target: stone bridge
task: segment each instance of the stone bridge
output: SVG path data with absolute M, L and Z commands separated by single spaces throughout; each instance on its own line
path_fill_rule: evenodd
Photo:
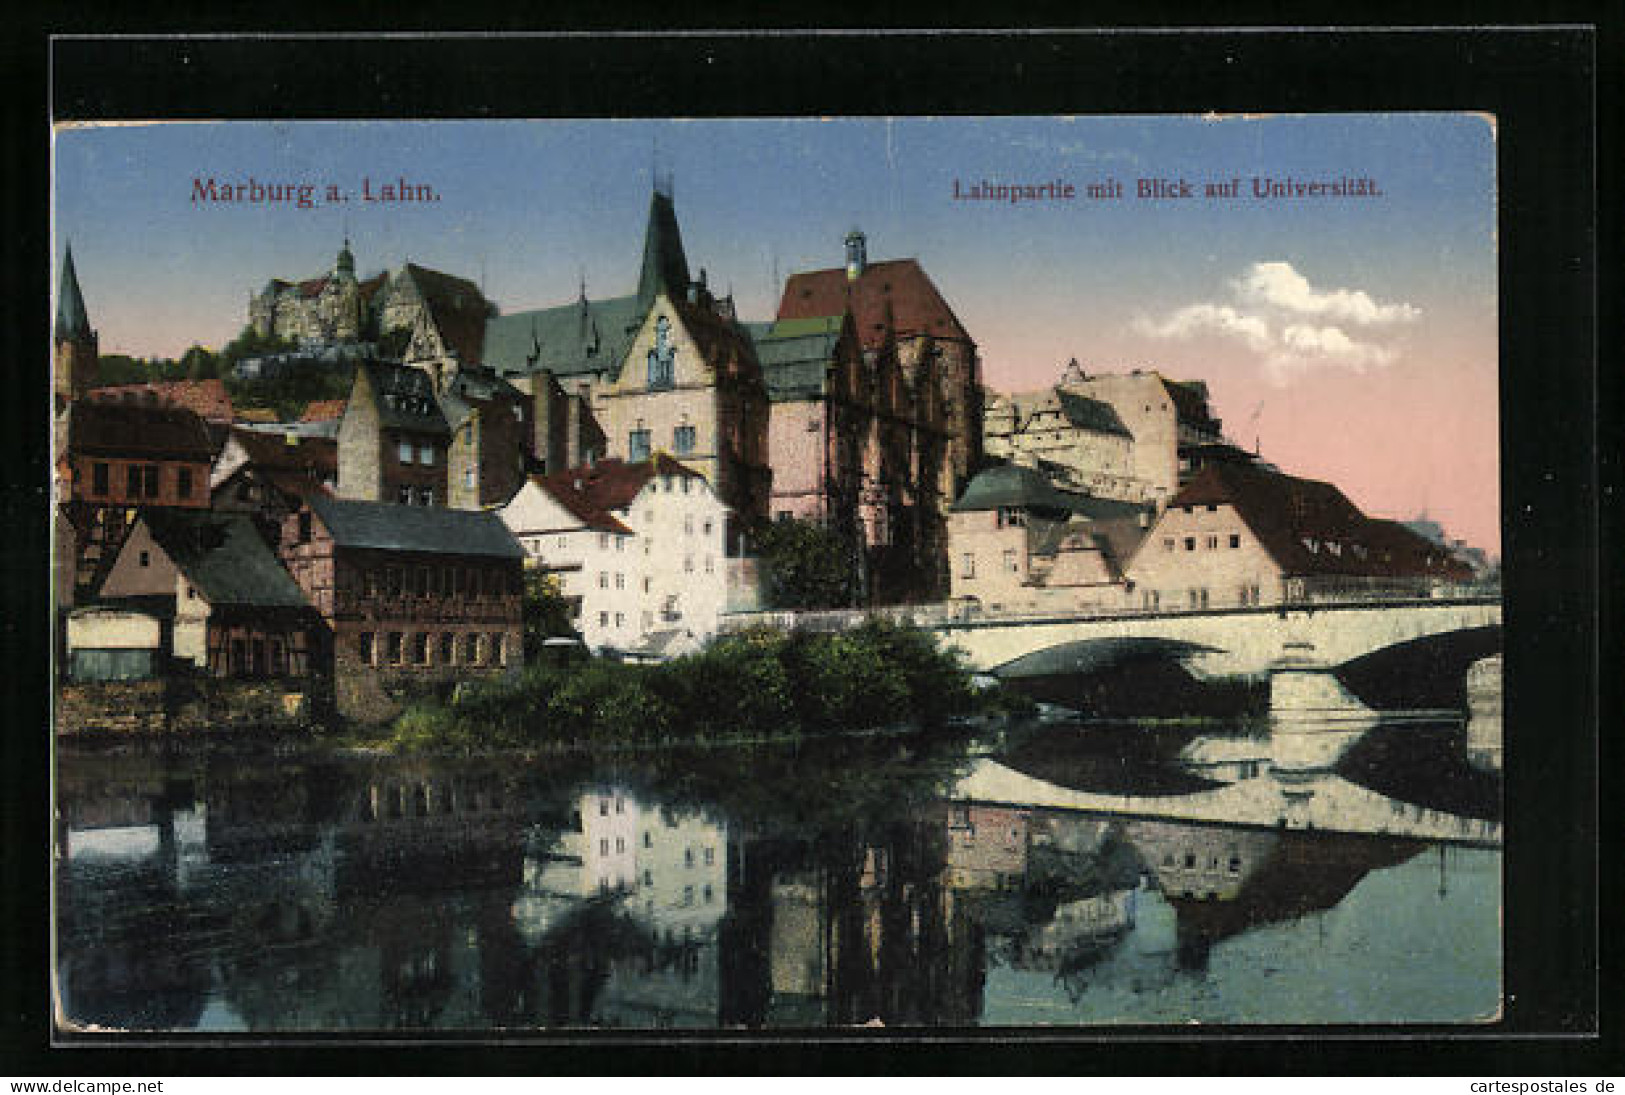
M 969 618 L 919 621 L 948 645 L 962 650 L 973 667 L 990 673 L 1028 655 L 1073 644 L 1109 641 L 1125 651 L 1145 647 L 1144 639 L 1165 644 L 1200 676 L 1262 676 L 1271 670 L 1290 647 L 1310 651 L 1321 663 L 1335 667 L 1374 655 L 1385 649 L 1455 633 L 1479 633 L 1498 649 L 1502 611 L 1499 597 L 1476 596 L 1459 598 L 1334 601 L 1173 612 Z

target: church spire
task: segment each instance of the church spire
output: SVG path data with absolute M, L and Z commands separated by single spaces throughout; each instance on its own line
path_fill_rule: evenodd
M 93 340 L 95 336 L 90 326 L 88 315 L 75 271 L 70 244 L 66 251 L 61 277 L 54 333 L 56 342 Z
M 652 304 L 656 293 L 663 290 L 673 299 L 684 300 L 691 280 L 668 183 L 664 190 L 657 185 L 652 192 L 637 296 L 640 310 L 647 310 Z

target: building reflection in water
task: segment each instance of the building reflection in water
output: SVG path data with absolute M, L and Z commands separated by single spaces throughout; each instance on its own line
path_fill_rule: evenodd
M 369 765 L 177 766 L 122 759 L 66 777 L 60 786 L 59 967 L 63 1013 L 76 1024 L 120 1029 L 321 1030 L 893 1026 L 970 1026 L 987 1020 L 994 975 L 1003 1015 L 1013 992 L 1066 1022 L 1093 989 L 1155 994 L 1181 978 L 1207 978 L 1213 948 L 1259 926 L 1289 922 L 1338 906 L 1366 875 L 1417 855 L 1420 844 L 1082 814 L 1003 805 L 929 801 L 888 816 L 812 821 L 791 812 L 727 821 L 707 808 L 618 782 L 549 786 L 488 765 L 387 759 Z

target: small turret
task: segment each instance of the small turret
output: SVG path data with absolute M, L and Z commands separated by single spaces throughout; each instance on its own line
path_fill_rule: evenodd
M 338 254 L 335 269 L 336 276 L 354 279 L 354 259 L 347 236 Z
M 866 237 L 862 231 L 855 227 L 845 236 L 846 266 L 846 273 L 849 281 L 854 281 L 861 277 L 866 268 Z

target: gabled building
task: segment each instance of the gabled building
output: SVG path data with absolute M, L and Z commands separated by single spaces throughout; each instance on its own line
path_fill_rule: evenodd
M 527 553 L 527 565 L 555 574 L 572 608 L 574 623 L 589 647 L 624 652 L 650 647 L 682 649 L 681 637 L 701 643 L 715 634 L 727 596 L 726 508 L 702 476 L 670 456 L 662 454 L 634 465 L 615 458 L 546 476 L 533 476 L 500 512 L 503 520 Z
M 1151 370 L 1089 376 L 1075 359 L 1068 363 L 1059 384 L 1050 388 L 1009 394 L 988 393 L 989 411 L 984 423 L 985 446 L 988 456 L 1050 467 L 1058 482 L 1098 497 L 1165 503 L 1203 458 L 1216 459 L 1215 446 L 1233 448 L 1222 441 L 1221 422 L 1211 415 L 1205 383 L 1172 381 Z
M 217 450 L 225 443 L 233 422 L 233 404 L 223 380 L 215 379 L 170 381 L 98 387 L 87 393 L 88 398 L 98 402 L 148 403 L 158 405 L 183 407 L 194 412 L 205 422 Z
M 215 450 L 204 421 L 186 408 L 142 403 L 105 403 L 83 398 L 70 405 L 62 420 L 67 449 L 58 452 L 58 516 L 58 594 L 64 601 L 84 599 L 95 590 L 134 522 L 138 507 L 208 508 L 209 502 L 209 469 Z
M 145 509 L 123 545 L 99 592 L 103 604 L 143 609 L 162 621 L 165 633 L 164 648 L 171 661 L 215 677 L 305 677 L 327 673 L 325 629 L 250 517 L 193 510 Z
M 975 343 L 929 275 L 915 258 L 869 262 L 865 234 L 855 229 L 845 238 L 845 266 L 793 274 L 786 282 L 776 318 L 780 321 L 840 316 L 850 310 L 865 356 L 871 362 L 882 355 L 894 355 L 906 385 L 930 392 L 916 397 L 939 412 L 946 441 L 940 480 L 935 490 L 939 507 L 955 499 L 982 462 L 982 397 L 980 360 Z
M 447 504 L 458 509 L 479 509 L 504 504 L 524 482 L 532 437 L 526 417 L 528 398 L 511 384 L 481 366 L 463 366 L 448 374 L 437 399 L 450 431 L 447 466 L 448 489 Z
M 1124 565 L 1151 523 L 1152 506 L 1089 497 L 1058 489 L 1034 467 L 1008 463 L 980 472 L 953 507 L 947 522 L 952 567 L 951 597 L 972 602 L 985 611 L 1117 607 L 1123 601 Z
M 1471 571 L 1447 551 L 1394 522 L 1368 518 L 1332 484 L 1289 476 L 1259 465 L 1242 462 L 1216 462 L 1205 467 L 1172 498 L 1128 565 L 1132 601 L 1143 608 L 1168 610 L 1279 603 L 1353 592 L 1413 594 L 1437 583 L 1466 580 Z
M 492 513 L 315 497 L 283 522 L 280 551 L 285 567 L 333 634 L 336 702 L 340 713 L 369 720 L 393 717 L 405 696 L 426 685 L 517 669 L 522 663 L 522 551 L 501 520 Z
M 338 453 L 337 495 L 347 499 L 389 502 L 421 506 L 445 506 L 448 498 L 447 460 L 450 431 L 429 374 L 406 366 L 369 362 L 357 366 L 354 383 L 337 431 Z
M 669 190 L 658 188 L 652 193 L 636 292 L 593 302 L 583 289 L 576 303 L 492 318 L 485 327 L 483 361 L 532 395 L 536 430 L 552 430 L 560 405 L 548 384 L 537 379 L 543 373 L 566 397 L 581 396 L 603 436 L 605 455 L 636 464 L 663 450 L 705 476 L 739 523 L 767 516 L 771 478 L 767 454 L 768 399 L 749 334 L 735 317 L 731 298 L 717 298 L 708 289 L 704 270 L 692 280 Z M 553 454 L 538 436 L 535 452 L 544 460 Z
M 378 300 L 378 325 L 381 342 L 400 341 L 400 362 L 429 372 L 439 390 L 454 372 L 481 363 L 485 326 L 498 310 L 472 281 L 407 262 L 390 279 Z
M 337 440 L 290 429 L 280 434 L 237 426 L 223 448 L 211 474 L 211 497 L 214 510 L 259 515 L 267 528 L 280 529 L 283 519 L 314 495 L 331 495 L 337 485 Z

